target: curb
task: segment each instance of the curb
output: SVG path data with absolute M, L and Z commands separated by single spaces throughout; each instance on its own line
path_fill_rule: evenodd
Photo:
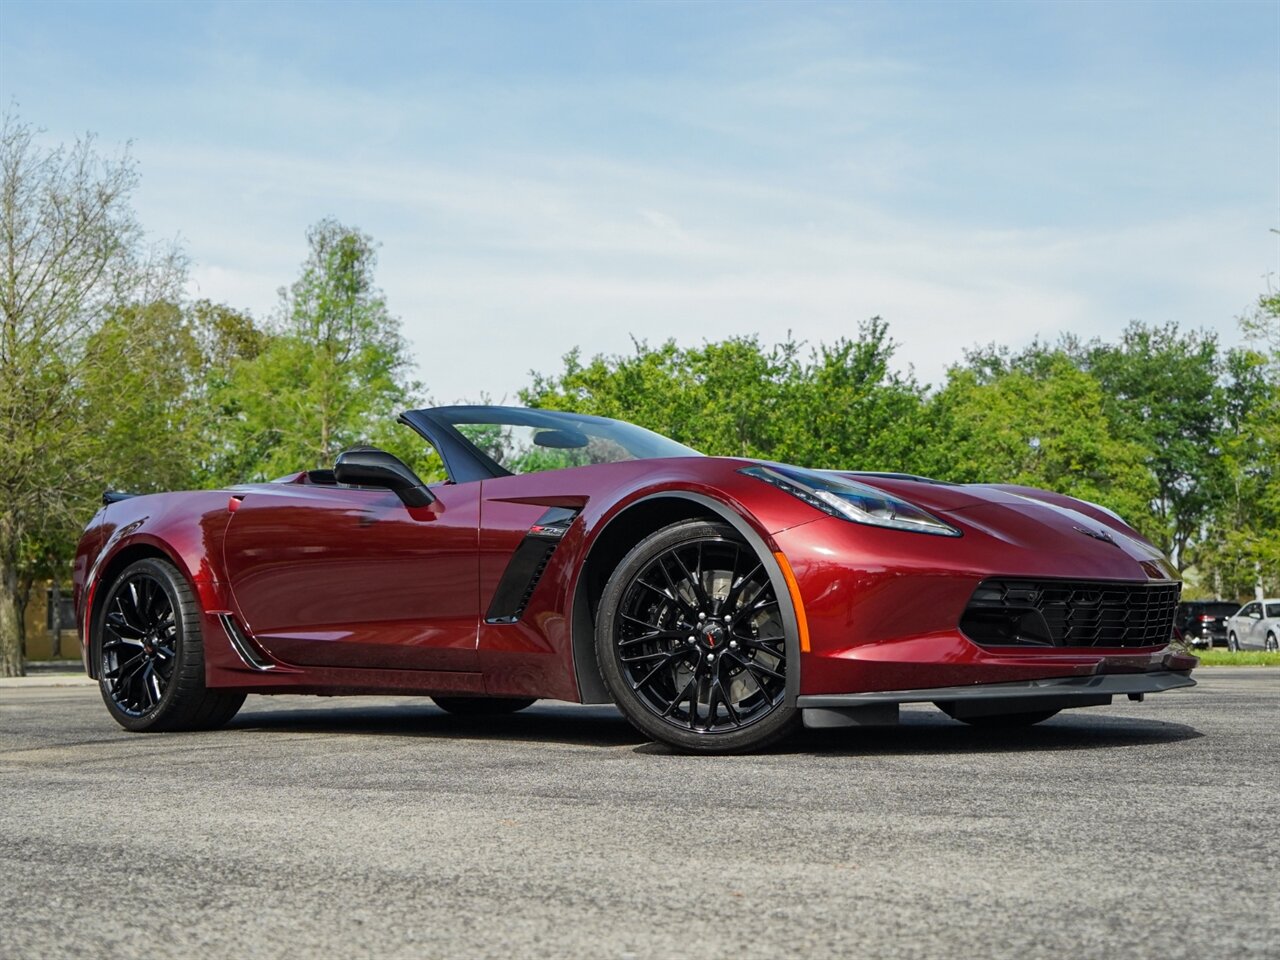
M 74 687 L 81 686 L 97 686 L 97 682 L 86 675 L 80 674 L 64 674 L 62 675 L 33 675 L 17 677 L 0 678 L 0 688 Z

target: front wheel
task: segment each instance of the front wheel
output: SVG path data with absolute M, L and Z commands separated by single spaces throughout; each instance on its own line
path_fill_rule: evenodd
M 183 575 L 170 563 L 157 559 L 143 559 L 125 568 L 108 589 L 96 620 L 99 686 L 110 715 L 124 728 L 137 732 L 220 728 L 234 716 L 246 698 L 244 694 L 207 689 L 204 682 L 204 661 L 198 601 Z
M 759 749 L 784 737 L 796 727 L 800 713 L 787 699 L 788 644 L 779 602 L 764 562 L 727 524 L 688 520 L 659 530 L 634 547 L 611 576 L 602 596 L 597 618 L 596 645 L 602 675 L 621 712 L 645 735 L 682 751 L 702 753 L 733 753 Z
M 1277 652 L 1280 648 L 1280 643 L 1278 643 L 1276 635 L 1273 633 L 1268 633 L 1265 642 L 1265 650 L 1268 652 Z
M 1238 640 L 1234 633 L 1229 633 L 1227 647 L 1230 652 L 1239 652 L 1240 648 Z

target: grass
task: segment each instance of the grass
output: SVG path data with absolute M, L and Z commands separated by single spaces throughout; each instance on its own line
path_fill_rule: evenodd
M 1267 666 L 1280 667 L 1280 652 L 1249 651 L 1233 652 L 1223 649 L 1216 649 L 1209 650 L 1200 650 L 1192 651 L 1193 655 L 1199 658 L 1202 666 Z

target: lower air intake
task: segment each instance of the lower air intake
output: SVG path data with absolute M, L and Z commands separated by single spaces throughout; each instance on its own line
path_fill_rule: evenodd
M 1098 581 L 995 579 L 982 582 L 975 591 L 960 621 L 961 630 L 980 646 L 1098 647 L 1125 648 L 1164 645 L 1170 641 L 1181 584 L 1176 582 L 1137 583 Z

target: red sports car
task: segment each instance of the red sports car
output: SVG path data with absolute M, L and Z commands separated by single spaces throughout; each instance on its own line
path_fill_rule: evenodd
M 1169 647 L 1181 583 L 1154 545 L 1105 508 L 1044 491 L 1001 485 L 956 485 L 908 475 L 826 471 L 736 458 L 712 458 L 632 424 L 585 415 L 493 406 L 456 406 L 406 412 L 399 420 L 439 453 L 449 479 L 429 485 L 390 453 L 364 446 L 342 453 L 334 467 L 222 490 L 132 496 L 109 493 L 80 541 L 74 572 L 85 669 L 98 680 L 109 714 L 131 731 L 213 728 L 230 721 L 248 694 L 426 694 L 448 712 L 505 714 L 544 698 L 616 705 L 643 734 L 682 750 L 713 753 L 758 749 L 795 729 L 894 722 L 901 703 L 931 702 L 956 720 L 985 725 L 1033 724 L 1060 711 L 1190 685 L 1195 659 Z

